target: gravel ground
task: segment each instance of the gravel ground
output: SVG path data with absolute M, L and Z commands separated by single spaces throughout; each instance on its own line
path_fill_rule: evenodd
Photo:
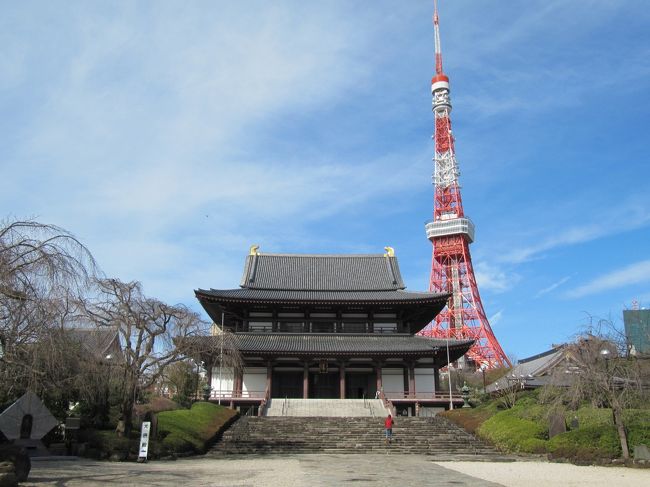
M 472 476 L 497 483 L 507 487 L 533 486 L 538 487 L 580 487 L 584 486 L 595 487 L 605 487 L 650 486 L 650 469 L 637 469 L 618 467 L 577 466 L 572 464 L 540 462 L 487 463 L 477 462 L 435 462 L 439 466 Z
M 553 486 L 625 487 L 650 485 L 650 471 L 621 468 L 587 467 L 541 462 L 437 462 L 431 457 L 420 455 L 395 455 L 383 454 L 361 455 L 323 455 L 248 456 L 220 458 L 197 458 L 174 461 L 157 461 L 144 464 L 99 462 L 85 460 L 69 461 L 34 461 L 29 480 L 22 486 L 93 487 L 132 486 L 185 486 L 236 487 L 279 486 L 283 487 L 306 486 L 314 487 L 350 485 L 362 487 L 371 486 L 411 487 L 430 486 L 438 487 Z

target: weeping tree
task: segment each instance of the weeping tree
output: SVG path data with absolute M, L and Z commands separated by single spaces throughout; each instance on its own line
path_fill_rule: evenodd
M 616 430 L 620 444 L 623 458 L 629 458 L 629 451 L 624 413 L 625 409 L 643 404 L 646 392 L 643 387 L 639 361 L 628 353 L 627 344 L 624 333 L 615 327 L 611 320 L 598 320 L 573 342 L 566 346 L 566 361 L 563 367 L 558 367 L 552 379 L 552 384 L 544 390 L 541 399 L 554 406 L 553 410 L 560 410 L 567 406 L 572 409 L 576 409 L 586 402 L 595 407 L 612 408 L 612 423 Z
M 168 367 L 184 359 L 183 350 L 175 346 L 175 342 L 206 334 L 208 324 L 202 320 L 197 313 L 182 305 L 169 305 L 159 300 L 145 296 L 140 283 L 134 281 L 126 283 L 116 279 L 101 279 L 96 282 L 98 292 L 96 297 L 84 303 L 84 311 L 86 319 L 97 327 L 111 327 L 118 330 L 122 349 L 122 356 L 115 366 L 119 373 L 121 382 L 120 395 L 120 405 L 121 423 L 118 429 L 120 434 L 127 436 L 133 427 L 133 410 L 138 394 L 153 387 L 164 374 Z
M 169 395 L 172 398 L 178 403 L 184 406 L 188 406 L 192 398 L 196 396 L 199 386 L 197 378 L 196 367 L 195 363 L 190 360 L 182 360 L 170 365 L 165 371 L 161 379 L 161 385 Z
M 89 250 L 73 235 L 63 228 L 30 220 L 6 220 L 0 223 L 0 403 L 6 403 L 16 398 L 28 389 L 42 395 L 57 394 L 70 388 L 75 379 L 74 368 L 70 358 L 75 356 L 74 344 L 65 338 L 62 332 L 63 327 L 76 314 L 78 302 L 97 273 L 97 266 Z

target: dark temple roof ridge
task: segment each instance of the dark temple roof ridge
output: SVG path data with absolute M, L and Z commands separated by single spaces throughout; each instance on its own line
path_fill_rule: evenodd
M 353 356 L 387 356 L 400 357 L 405 355 L 430 356 L 439 352 L 441 357 L 446 358 L 445 349 L 449 345 L 451 361 L 456 360 L 470 348 L 474 340 L 447 340 L 400 334 L 345 334 L 235 333 L 233 337 L 233 345 L 246 356 L 272 354 L 283 356 L 317 355 L 323 357 L 346 355 Z M 209 336 L 205 337 L 192 337 L 184 340 L 191 347 L 206 350 L 216 350 L 215 342 L 218 337 Z
M 321 291 L 393 291 L 405 289 L 396 257 L 385 254 L 288 254 L 256 253 L 247 256 L 240 286 L 246 289 Z

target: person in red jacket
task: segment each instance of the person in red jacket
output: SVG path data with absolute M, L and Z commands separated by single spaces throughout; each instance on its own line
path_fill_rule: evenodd
M 385 420 L 385 440 L 386 444 L 391 443 L 392 441 L 392 428 L 394 424 L 394 421 L 390 413 L 388 415 Z

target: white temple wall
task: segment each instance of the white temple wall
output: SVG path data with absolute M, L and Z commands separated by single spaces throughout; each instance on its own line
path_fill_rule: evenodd
M 267 370 L 263 367 L 245 367 L 243 373 L 242 394 L 244 398 L 250 395 L 258 396 L 265 391 L 266 387 Z
M 424 368 L 415 368 L 415 388 L 417 393 L 434 393 L 434 369 Z
M 223 394 L 228 393 L 228 396 L 233 391 L 234 387 L 234 376 L 233 369 L 229 367 L 221 367 L 221 381 L 220 378 L 220 371 L 218 366 L 214 366 L 212 373 L 212 383 L 211 385 L 213 394 L 219 394 L 220 391 Z
M 382 368 L 382 382 L 383 388 L 385 393 L 397 393 L 404 394 L 404 372 L 403 368 Z

